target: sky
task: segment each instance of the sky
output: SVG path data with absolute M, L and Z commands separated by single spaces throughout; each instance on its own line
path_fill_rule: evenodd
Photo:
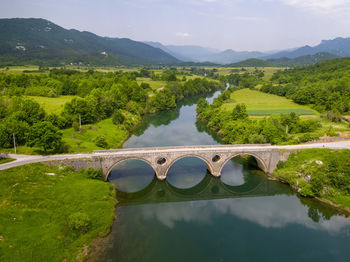
M 97 0 L 0 0 L 0 18 L 29 17 L 44 18 L 68 29 L 73 28 L 82 31 L 89 31 L 102 36 L 117 37 L 124 37 L 139 41 L 156 41 L 164 44 L 183 45 L 198 45 L 222 50 L 229 49 L 240 51 L 261 51 L 278 50 L 299 47 L 307 44 L 313 46 L 319 44 L 321 40 L 332 39 L 338 37 L 350 37 L 350 0 Z

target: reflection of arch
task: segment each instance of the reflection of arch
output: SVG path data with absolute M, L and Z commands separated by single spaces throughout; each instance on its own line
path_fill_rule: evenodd
M 207 169 L 205 176 L 196 184 L 191 187 L 187 188 L 179 188 L 167 181 L 166 182 L 167 185 L 169 190 L 174 194 L 185 196 L 188 195 L 192 195 L 196 193 L 199 193 L 205 189 L 213 178 L 214 179 L 216 178 L 214 177 L 208 173 L 208 171 Z
M 150 163 L 147 159 L 141 158 L 131 157 L 129 158 L 128 158 L 116 161 L 108 170 L 106 174 L 107 174 L 106 177 L 107 180 L 109 176 L 114 167 L 118 166 L 120 163 L 130 160 L 138 160 L 144 162 L 150 166 L 156 175 L 156 172 L 153 167 L 151 163 L 151 161 Z
M 267 173 L 267 167 L 264 161 L 261 157 L 257 155 L 252 153 L 245 152 L 243 153 L 234 154 L 227 158 L 222 164 L 220 168 L 220 175 L 221 173 L 223 168 L 229 160 L 230 160 L 238 156 L 247 155 L 254 157 L 257 162 L 258 165 L 260 169 L 266 173 Z
M 209 161 L 203 157 L 198 155 L 192 154 L 188 154 L 190 155 L 183 155 L 172 160 L 165 171 L 164 175 L 166 176 L 169 170 L 173 165 L 176 162 L 181 159 L 190 157 L 197 158 L 201 160 L 206 164 L 207 168 L 211 174 L 213 171 L 213 169 Z

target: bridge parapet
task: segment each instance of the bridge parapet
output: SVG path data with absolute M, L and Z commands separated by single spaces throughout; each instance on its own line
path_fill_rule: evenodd
M 140 160 L 149 164 L 154 170 L 158 179 L 162 180 L 166 179 L 167 174 L 172 165 L 177 161 L 186 157 L 197 157 L 205 162 L 210 173 L 214 176 L 219 177 L 223 167 L 228 161 L 234 157 L 242 155 L 251 155 L 256 159 L 259 166 L 265 173 L 272 173 L 276 167 L 279 160 L 279 151 L 277 148 L 265 145 L 251 145 L 247 146 L 237 145 L 203 146 L 176 147 L 154 148 L 109 150 L 94 151 L 94 156 L 95 162 L 99 159 L 103 173 L 107 179 L 112 169 L 124 160 Z

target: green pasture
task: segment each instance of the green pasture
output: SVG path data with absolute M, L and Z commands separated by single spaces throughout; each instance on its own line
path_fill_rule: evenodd
M 24 66 L 5 66 L 0 68 L 0 72 L 15 73 L 22 73 L 24 71 L 37 71 L 39 68 L 39 66 L 31 65 L 26 65 Z
M 31 164 L 0 171 L 0 261 L 22 262 L 27 261 L 83 261 L 86 256 L 83 251 L 87 250 L 93 239 L 105 236 L 109 231 L 114 218 L 114 207 L 116 203 L 115 195 L 113 186 L 109 183 L 94 179 L 89 179 L 85 173 L 73 171 L 67 168 L 50 167 L 43 164 Z M 70 223 L 72 215 L 76 215 L 78 212 L 84 214 L 88 221 L 86 230 L 80 231 L 73 228 Z
M 236 104 L 246 104 L 249 116 L 267 116 L 275 114 L 287 114 L 293 112 L 302 115 L 314 115 L 317 113 L 315 111 L 306 106 L 296 104 L 291 100 L 279 96 L 248 89 L 241 89 L 231 94 L 230 102 L 222 104 L 222 108 L 225 110 L 232 110 Z
M 264 71 L 264 80 L 269 80 L 272 76 L 273 74 L 279 70 L 282 70 L 286 68 L 278 67 L 242 67 L 248 71 L 239 71 L 243 68 L 241 67 L 216 67 L 218 70 L 218 74 L 221 75 L 227 75 L 233 73 L 238 73 L 243 74 L 246 72 L 253 72 L 257 69 L 263 71 Z M 237 72 L 232 72 L 232 70 L 240 70 Z
M 0 164 L 3 164 L 11 162 L 16 160 L 17 159 L 9 158 L 4 158 L 0 157 Z
M 63 96 L 51 98 L 52 97 L 32 96 L 27 96 L 27 98 L 30 98 L 34 100 L 40 104 L 44 109 L 46 112 L 47 113 L 52 113 L 59 114 L 63 111 L 65 103 L 68 102 L 70 102 L 73 98 L 75 96 Z
M 113 124 L 111 118 L 100 121 L 100 122 L 93 124 L 83 125 L 82 132 L 76 131 L 72 128 L 62 130 L 63 134 L 63 141 L 70 147 L 68 151 L 73 153 L 82 152 L 92 152 L 93 150 L 97 150 L 104 149 L 95 145 L 95 139 L 99 136 L 104 136 L 110 148 L 120 148 L 125 140 L 128 136 L 128 131 L 120 129 L 119 127 Z
M 152 90 L 156 90 L 160 88 L 165 87 L 167 83 L 166 81 L 153 81 L 152 79 L 148 78 L 143 78 L 139 77 L 138 79 L 137 77 L 137 82 L 140 86 L 141 83 L 145 83 L 149 84 L 152 89 Z

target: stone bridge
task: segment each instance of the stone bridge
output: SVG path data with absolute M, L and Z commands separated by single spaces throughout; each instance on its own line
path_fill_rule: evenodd
M 164 147 L 152 148 L 104 150 L 94 151 L 93 153 L 83 154 L 58 155 L 44 156 L 7 155 L 18 160 L 12 162 L 0 165 L 0 170 L 20 165 L 38 162 L 44 162 L 49 165 L 69 165 L 75 167 L 77 170 L 81 168 L 85 169 L 91 166 L 96 169 L 101 169 L 104 176 L 107 179 L 112 169 L 123 161 L 135 159 L 143 161 L 147 163 L 153 168 L 158 179 L 162 180 L 166 179 L 168 171 L 175 162 L 186 157 L 195 157 L 201 159 L 206 163 L 208 171 L 215 177 L 219 177 L 223 166 L 231 159 L 237 156 L 246 155 L 254 156 L 260 168 L 266 173 L 273 173 L 279 161 L 285 161 L 291 153 L 302 149 L 315 148 L 350 149 L 350 141 L 340 141 L 342 142 L 308 144 L 300 145 L 272 146 L 267 144 L 257 145 L 230 145 L 196 146 Z
M 140 160 L 149 164 L 154 170 L 156 175 L 159 180 L 165 180 L 170 167 L 177 161 L 183 158 L 190 157 L 194 157 L 203 160 L 206 164 L 208 170 L 214 177 L 219 177 L 222 169 L 226 162 L 237 156 L 246 155 L 253 156 L 256 160 L 260 169 L 267 173 L 272 173 L 281 159 L 285 159 L 286 153 L 281 153 L 278 149 L 263 145 L 217 145 L 215 146 L 194 146 L 172 147 L 155 148 L 133 149 L 107 150 L 95 151 L 96 157 L 93 157 L 94 161 L 100 163 L 95 166 L 101 168 L 104 175 L 107 178 L 112 169 L 121 162 L 127 160 Z

